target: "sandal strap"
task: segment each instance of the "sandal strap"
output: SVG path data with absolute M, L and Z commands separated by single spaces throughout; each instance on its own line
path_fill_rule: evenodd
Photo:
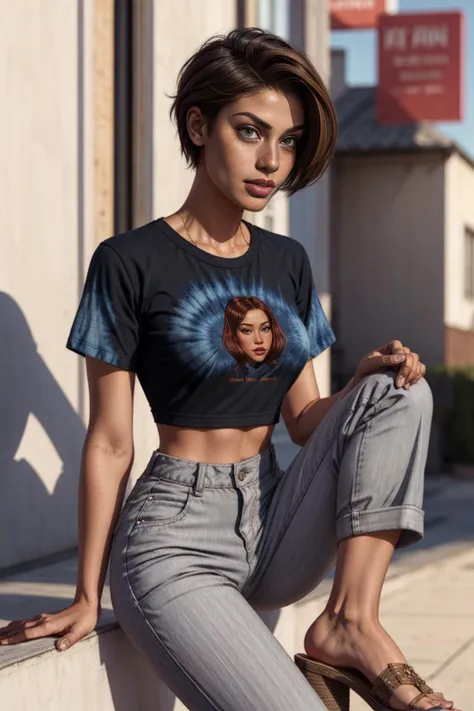
M 424 698 L 426 698 L 426 694 L 422 693 L 421 693 L 415 697 L 408 706 L 407 711 L 416 711 L 416 707 L 419 701 L 420 701 Z
M 419 676 L 412 667 L 405 663 L 390 663 L 386 668 L 377 678 L 374 683 L 372 690 L 373 696 L 383 705 L 387 707 L 394 692 L 400 685 L 411 685 L 417 688 L 422 694 L 417 696 L 408 709 L 408 711 L 414 711 L 414 705 L 424 696 L 434 692 Z

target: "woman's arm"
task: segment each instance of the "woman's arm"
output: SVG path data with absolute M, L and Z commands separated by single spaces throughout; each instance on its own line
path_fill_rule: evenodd
M 363 357 L 358 366 L 354 375 L 346 386 L 340 391 L 329 397 L 321 398 L 314 371 L 312 361 L 308 362 L 298 378 L 286 395 L 282 408 L 283 417 L 292 441 L 299 445 L 304 446 L 318 425 L 336 402 L 355 387 L 364 376 L 387 369 L 398 370 L 395 387 L 408 389 L 422 378 L 426 371 L 426 366 L 419 360 L 419 355 L 403 345 L 399 340 L 393 340 Z
M 100 603 L 109 556 L 114 525 L 120 508 L 133 459 L 133 407 L 134 375 L 128 372 L 94 359 L 87 358 L 87 369 L 90 399 L 90 412 L 89 425 L 83 449 L 79 489 L 79 561 L 75 599 L 69 607 L 52 614 L 40 614 L 34 618 L 26 620 L 16 620 L 0 630 L 0 645 L 14 644 L 28 640 L 53 635 L 60 637 L 56 647 L 60 650 L 67 649 L 91 632 L 95 628 L 100 612 Z
M 285 424 L 292 441 L 300 446 L 304 446 L 316 428 L 338 399 L 350 391 L 354 386 L 354 377 L 349 382 L 345 388 L 331 396 L 325 398 L 321 398 L 313 366 L 313 361 L 308 361 L 300 375 L 285 396 L 282 407 L 282 413 Z
M 90 605 L 99 606 L 108 563 L 113 528 L 120 509 L 133 459 L 133 410 L 134 374 L 87 357 L 87 372 L 89 385 L 90 407 L 89 425 L 83 450 L 79 492 L 79 564 L 77 580 L 76 601 L 84 600 Z

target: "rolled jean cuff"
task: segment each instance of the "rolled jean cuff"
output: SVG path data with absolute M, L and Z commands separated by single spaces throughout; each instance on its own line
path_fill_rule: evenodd
M 424 511 L 417 506 L 403 505 L 404 506 L 390 507 L 364 511 L 354 510 L 349 514 L 340 517 L 337 521 L 337 538 L 338 542 L 345 538 L 386 530 L 401 530 L 402 532 L 396 546 L 398 548 L 409 546 L 421 540 L 424 534 Z

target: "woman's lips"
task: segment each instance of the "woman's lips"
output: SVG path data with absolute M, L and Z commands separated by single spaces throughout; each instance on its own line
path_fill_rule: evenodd
M 264 198 L 268 197 L 272 192 L 274 188 L 270 186 L 265 186 L 253 183 L 249 183 L 245 183 L 247 192 L 251 195 L 255 197 Z
M 254 349 L 254 353 L 257 355 L 263 355 L 265 353 L 265 349 L 264 348 L 260 348 L 258 349 Z

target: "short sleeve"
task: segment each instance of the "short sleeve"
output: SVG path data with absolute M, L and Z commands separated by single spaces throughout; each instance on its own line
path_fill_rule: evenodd
M 301 318 L 306 327 L 309 339 L 310 349 L 310 359 L 314 358 L 332 345 L 336 339 L 322 307 L 315 287 L 310 264 L 306 251 L 302 248 L 303 256 L 299 280 L 299 286 L 297 298 L 297 306 Z
M 79 306 L 67 342 L 67 348 L 83 356 L 90 356 L 129 371 L 135 371 L 137 358 L 139 325 L 139 312 L 138 301 L 130 278 L 120 255 L 109 245 L 102 243 L 92 256 Z

